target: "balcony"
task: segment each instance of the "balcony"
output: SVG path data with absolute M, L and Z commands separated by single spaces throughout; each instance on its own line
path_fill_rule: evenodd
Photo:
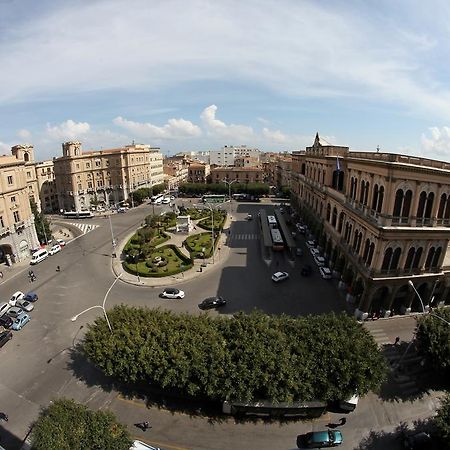
M 17 230 L 21 229 L 25 227 L 25 221 L 18 221 L 17 223 L 16 221 L 14 225 L 16 230 Z
M 10 233 L 10 228 L 8 227 L 3 227 L 1 228 L 0 229 L 0 237 L 7 235 Z

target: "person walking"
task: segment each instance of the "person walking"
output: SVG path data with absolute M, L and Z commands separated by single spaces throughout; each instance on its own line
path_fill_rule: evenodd
M 143 424 L 143 431 L 145 431 L 150 428 L 150 425 L 148 421 L 144 421 Z
M 2 412 L 0 412 L 0 421 L 2 420 L 7 422 L 8 420 L 8 415 L 6 413 Z

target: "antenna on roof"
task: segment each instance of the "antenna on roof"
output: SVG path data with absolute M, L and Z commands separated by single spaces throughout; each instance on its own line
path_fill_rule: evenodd
M 380 148 L 378 144 L 376 150 L 377 148 L 377 152 L 381 151 L 380 150 Z
M 135 141 L 133 138 L 132 143 L 133 147 L 135 145 Z

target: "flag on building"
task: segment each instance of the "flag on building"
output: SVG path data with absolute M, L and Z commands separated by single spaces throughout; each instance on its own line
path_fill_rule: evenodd
M 336 160 L 336 171 L 339 172 L 341 171 L 340 160 L 339 162 L 339 158 L 337 155 Z

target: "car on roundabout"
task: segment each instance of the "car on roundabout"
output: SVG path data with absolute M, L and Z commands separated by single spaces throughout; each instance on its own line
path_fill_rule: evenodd
M 37 301 L 39 297 L 38 296 L 35 292 L 30 291 L 25 295 L 24 300 L 28 302 L 35 302 Z
M 31 320 L 31 316 L 30 316 L 24 312 L 23 312 L 18 316 L 16 317 L 12 326 L 11 327 L 12 330 L 21 330 L 22 327 Z
M 161 294 L 159 295 L 163 298 L 174 299 L 182 299 L 186 296 L 185 295 L 184 291 L 174 288 L 165 288 Z
M 66 242 L 62 239 L 58 239 L 56 240 L 57 242 L 60 246 L 60 247 L 64 247 L 66 244 Z
M 49 255 L 55 255 L 55 254 L 60 252 L 62 249 L 60 245 L 61 244 L 56 244 L 52 246 L 49 251 L 48 250 Z
M 23 310 L 27 312 L 31 312 L 34 308 L 34 304 L 33 303 L 26 300 L 26 299 L 16 300 L 16 306 L 20 307 Z
M 322 431 L 311 432 L 297 436 L 297 447 L 300 449 L 329 448 L 335 447 L 342 444 L 343 440 L 342 433 L 337 430 L 328 430 Z
M 15 306 L 17 301 L 17 300 L 21 300 L 25 298 L 25 294 L 24 293 L 20 291 L 16 291 L 11 297 L 9 301 L 9 305 L 11 306 Z
M 322 278 L 328 280 L 332 279 L 332 272 L 330 268 L 323 266 L 321 267 L 319 267 L 319 271 Z
M 289 278 L 289 274 L 286 272 L 277 272 L 273 274 L 271 278 L 273 282 L 280 282 L 285 280 Z
M 219 296 L 212 296 L 214 297 L 209 297 L 204 300 L 198 305 L 199 309 L 203 310 L 212 309 L 226 305 L 226 301 L 223 297 Z

